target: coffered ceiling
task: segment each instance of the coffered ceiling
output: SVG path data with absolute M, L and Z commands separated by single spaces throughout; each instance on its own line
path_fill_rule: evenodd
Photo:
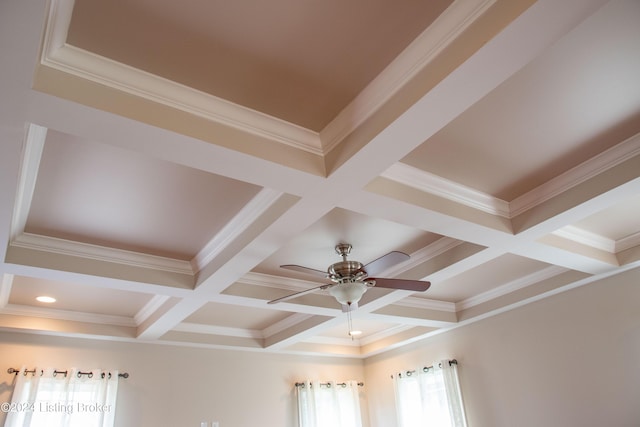
M 1 244 L 0 328 L 29 333 L 258 351 L 366 357 L 640 266 L 640 34 L 640 2 L 632 0 L 495 0 L 266 2 L 168 1 L 27 0 L 0 4 L 0 52 L 3 58 L 0 106 L 0 234 Z M 328 283 L 328 279 L 281 268 L 286 263 L 322 270 L 341 259 L 333 249 L 339 242 L 354 246 L 349 258 L 366 264 L 394 250 L 409 254 L 411 259 L 389 267 L 378 276 L 431 281 L 432 287 L 424 293 L 370 287 L 351 316 L 358 338 L 349 337 L 348 315 L 325 289 L 273 304 L 268 301 Z M 55 304 L 36 301 L 41 294 L 57 298 Z

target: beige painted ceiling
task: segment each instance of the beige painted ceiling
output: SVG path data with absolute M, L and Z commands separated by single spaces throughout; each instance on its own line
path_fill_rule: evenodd
M 640 3 L 633 0 L 512 0 L 296 2 L 138 1 L 27 0 L 0 3 L 0 50 L 5 64 L 0 82 L 0 228 L 1 248 L 0 328 L 37 334 L 362 358 L 640 266 L 640 25 Z M 286 263 L 322 270 L 340 259 L 333 247 L 340 242 L 354 245 L 349 258 L 366 264 L 394 250 L 410 254 L 409 260 L 387 268 L 379 276 L 430 281 L 433 285 L 424 293 L 370 287 L 352 314 L 353 327 L 364 332 L 355 339 L 348 336 L 348 316 L 323 289 L 271 305 L 270 300 L 326 284 L 328 279 L 281 268 Z M 57 298 L 53 305 L 35 301 L 41 294 Z

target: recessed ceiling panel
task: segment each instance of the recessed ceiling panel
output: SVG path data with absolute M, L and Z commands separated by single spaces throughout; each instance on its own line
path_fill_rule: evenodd
M 637 15 L 618 7 L 624 2 L 612 2 L 599 14 L 587 20 L 548 50 L 459 116 L 404 159 L 405 163 L 504 200 L 510 201 L 585 161 L 604 150 L 640 132 L 640 87 L 637 83 L 640 72 L 640 29 Z
M 76 0 L 67 42 L 78 47 L 302 126 L 319 131 L 332 119 L 378 74 L 449 6 L 452 0 L 402 0 L 397 2 L 360 0 L 343 0 L 308 1 L 286 0 L 267 1 L 253 0 L 239 2 L 188 0 L 177 2 L 170 0 L 118 0 L 106 1 Z
M 123 316 L 133 318 L 153 296 L 143 293 L 103 288 L 75 283 L 63 282 L 19 276 L 14 276 L 9 299 L 9 304 L 45 308 L 55 310 L 62 310 L 107 315 Z M 42 303 L 35 300 L 39 296 L 48 296 L 56 299 L 55 303 Z
M 496 289 L 502 286 L 511 285 L 515 282 L 542 270 L 549 265 L 530 259 L 510 254 L 506 254 L 444 281 L 433 282 L 431 288 L 424 294 L 414 294 L 414 296 L 451 302 L 458 302 Z M 533 284 L 528 282 L 522 282 L 523 286 Z
M 262 330 L 274 323 L 284 320 L 291 315 L 291 313 L 280 311 L 263 309 L 229 305 L 210 302 L 188 317 L 184 322 L 206 325 L 236 328 L 240 328 L 252 330 Z
M 574 226 L 614 241 L 614 242 L 640 233 L 640 196 L 636 196 L 602 211 L 574 224 Z
M 32 203 L 25 229 L 30 233 L 187 260 L 193 258 L 216 233 L 259 191 L 259 187 L 153 158 L 112 146 L 96 143 L 50 130 L 47 135 Z
M 257 267 L 254 271 L 274 275 L 282 275 L 309 279 L 309 275 L 302 275 L 278 267 L 285 264 L 294 264 L 323 271 L 330 265 L 341 260 L 334 247 L 339 243 L 348 243 L 352 245 L 352 250 L 347 259 L 361 262 L 367 264 L 392 251 L 399 251 L 410 254 L 437 240 L 440 236 L 404 225 L 385 220 L 356 213 L 338 208 L 333 210 L 294 239 Z

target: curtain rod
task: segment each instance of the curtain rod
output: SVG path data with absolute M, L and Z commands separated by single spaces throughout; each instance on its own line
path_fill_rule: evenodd
M 458 363 L 456 359 L 453 359 L 448 361 L 449 366 L 453 365 L 457 365 Z M 426 373 L 429 369 L 433 369 L 434 367 L 432 364 L 431 366 L 427 366 L 423 367 L 422 371 Z M 409 370 L 404 373 L 408 376 L 410 376 L 417 371 L 413 370 Z M 438 363 L 439 367 L 442 367 L 442 363 Z M 402 372 L 397 375 L 402 375 L 403 373 Z M 392 380 L 393 379 L 393 375 L 391 375 Z
M 304 387 L 305 385 L 305 383 L 297 382 L 295 384 L 296 387 Z M 335 385 L 343 387 L 345 387 L 348 385 L 347 384 L 343 382 L 344 383 L 336 383 Z M 330 387 L 331 385 L 331 383 L 320 383 L 321 386 L 325 386 Z M 358 382 L 357 385 L 360 386 L 364 386 L 364 383 L 362 382 Z
M 78 371 L 77 373 L 78 379 L 84 375 L 88 376 L 90 378 L 94 377 L 92 372 L 86 372 Z M 17 374 L 21 371 L 11 367 L 7 369 L 7 373 L 12 374 Z M 58 374 L 64 374 L 65 378 L 69 372 L 66 370 L 62 371 L 54 370 L 53 375 L 55 376 Z M 129 374 L 125 372 L 126 373 L 119 373 L 118 376 L 125 379 L 129 377 Z M 35 375 L 36 370 L 35 368 L 32 370 L 25 370 L 25 374 L 30 373 Z M 102 378 L 104 378 L 107 373 L 102 372 Z M 111 373 L 108 373 L 109 378 L 111 378 Z M 42 369 L 40 375 L 43 375 L 43 371 Z

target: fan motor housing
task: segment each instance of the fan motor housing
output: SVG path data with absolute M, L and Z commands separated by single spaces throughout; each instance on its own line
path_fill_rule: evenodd
M 330 279 L 336 282 L 340 282 L 362 280 L 367 276 L 366 272 L 363 269 L 363 264 L 357 261 L 340 261 L 342 262 L 335 263 L 330 266 L 328 270 L 328 275 Z

